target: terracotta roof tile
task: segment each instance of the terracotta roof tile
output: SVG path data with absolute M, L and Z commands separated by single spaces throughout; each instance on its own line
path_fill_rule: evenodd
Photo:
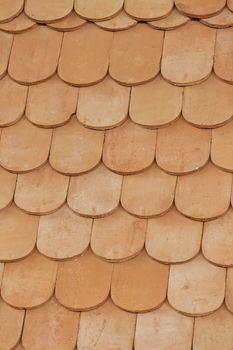
M 121 11 L 124 1 L 125 0 L 112 0 L 108 2 L 104 0 L 97 0 L 94 2 L 90 2 L 92 1 L 87 2 L 84 0 L 75 0 L 74 3 L 74 7 L 76 11 L 80 16 L 90 20 L 96 20 L 94 21 L 108 19 L 112 17 Z
M 2 78 L 6 73 L 8 65 L 9 58 L 11 50 L 13 39 L 13 35 L 11 34 L 5 33 L 0 31 L 0 78 Z
M 39 22 L 50 22 L 58 20 L 65 17 L 72 11 L 73 5 L 73 0 L 40 0 L 40 3 L 36 0 L 27 0 L 25 4 L 25 12 L 27 16 Z
M 187 23 L 190 19 L 175 9 L 177 8 L 173 8 L 172 12 L 166 17 L 161 19 L 150 22 L 147 23 L 154 28 L 159 29 L 169 30 L 177 28 Z
M 233 11 L 233 1 L 231 0 L 227 0 L 227 5 L 229 9 Z
M 209 18 L 202 19 L 201 22 L 211 27 L 218 28 L 225 28 L 229 27 L 233 25 L 233 13 L 225 7 L 220 13 L 216 15 Z
M 217 76 L 226 81 L 232 83 L 233 81 L 233 71 L 232 67 L 233 47 L 232 37 L 233 35 L 233 28 L 227 28 L 223 30 L 219 29 L 217 31 L 216 43 L 215 52 L 215 57 L 214 70 Z
M 136 25 L 137 23 L 137 21 L 131 17 L 127 15 L 125 11 L 123 9 L 119 14 L 114 17 L 110 19 L 98 22 L 96 22 L 96 25 L 106 30 L 113 31 L 125 30 L 130 28 Z
M 68 31 L 72 31 L 82 26 L 86 23 L 87 23 L 86 20 L 77 15 L 75 11 L 72 11 L 68 16 L 53 23 L 49 23 L 48 26 L 49 27 L 59 31 L 65 32 Z
M 12 201 L 14 194 L 16 183 L 16 175 L 9 172 L 0 167 L 0 183 L 5 185 L 0 187 L 0 209 L 3 209 L 9 205 Z
M 0 30 L 10 33 L 19 33 L 24 31 L 37 25 L 36 24 L 36 23 L 29 18 L 22 12 L 20 15 L 14 18 L 10 21 L 5 23 L 0 23 Z
M 224 7 L 226 3 L 226 0 L 207 0 L 204 2 L 201 0 L 194 0 L 190 1 L 186 0 L 174 0 L 177 8 L 178 8 L 178 10 L 184 13 L 193 17 L 207 17 L 215 14 L 221 11 Z
M 0 22 L 7 22 L 15 17 L 22 11 L 24 4 L 24 0 L 2 0 L 0 1 L 1 13 L 0 18 Z
M 211 157 L 213 163 L 222 168 L 226 170 L 228 170 L 232 171 L 233 169 L 233 162 L 232 158 L 233 144 L 232 138 L 233 134 L 233 122 L 231 122 L 226 125 L 219 128 L 213 130 L 212 133 Z
M 160 0 L 155 2 L 152 0 L 125 0 L 125 4 L 124 7 L 126 12 L 133 17 L 138 19 L 149 20 L 153 20 L 165 17 L 170 13 L 173 7 L 173 0 Z

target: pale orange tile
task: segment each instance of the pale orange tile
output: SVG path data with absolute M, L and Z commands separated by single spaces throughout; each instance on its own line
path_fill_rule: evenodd
M 82 17 L 91 20 L 102 20 L 111 18 L 121 11 L 124 1 L 125 0 L 113 0 L 109 1 L 101 0 L 95 0 L 95 2 L 87 2 L 84 0 L 75 0 L 74 3 L 74 8 L 77 13 Z
M 101 163 L 96 169 L 86 174 L 70 178 L 70 185 L 67 200 L 69 206 L 76 212 L 82 215 L 86 216 L 95 217 L 99 217 L 104 216 L 109 214 L 118 207 L 119 203 L 122 183 L 122 176 L 121 176 L 110 171 Z
M 189 217 L 199 220 L 208 220 L 216 218 L 224 214 L 227 210 L 230 203 L 232 180 L 232 175 L 221 170 L 209 163 L 202 169 L 189 175 L 180 176 L 177 183 L 175 199 L 175 203 L 178 210 L 183 214 Z
M 185 0 L 175 0 L 175 4 L 178 10 L 190 16 L 195 17 L 207 17 L 215 14 L 221 11 L 224 7 L 226 3 L 226 0 L 207 0 L 203 2 L 202 0 L 191 0 L 193 1 Z
M 210 74 L 212 69 L 216 34 L 216 30 L 203 25 L 198 22 L 190 21 L 185 25 L 173 31 L 167 31 L 165 34 L 163 53 L 161 68 L 161 72 L 165 79 L 177 85 L 190 85 L 198 83 L 207 78 Z
M 52 350 L 69 350 L 75 348 L 76 341 L 79 324 L 79 313 L 68 310 L 59 304 L 54 299 L 50 299 L 45 305 L 31 310 L 27 310 L 24 324 L 24 328 L 22 338 L 22 343 L 25 349 L 26 350 L 43 350 L 47 349 Z
M 191 350 L 192 343 L 193 329 L 193 318 L 185 316 L 179 313 L 173 309 L 166 303 L 157 310 L 143 314 L 139 314 L 137 317 L 137 322 L 135 336 L 135 343 L 134 341 L 135 350 L 143 349 L 146 350 L 156 349 L 163 350 Z
M 225 302 L 227 307 L 229 310 L 229 311 L 233 312 L 233 268 L 228 268 L 227 271 L 226 288 Z
M 110 19 L 103 21 L 96 22 L 96 24 L 97 26 L 106 30 L 113 31 L 117 31 L 129 29 L 137 24 L 137 21 L 132 18 L 133 17 L 128 16 L 124 10 L 122 10 L 119 14 Z
M 73 5 L 73 0 L 40 0 L 39 2 L 36 0 L 27 0 L 25 4 L 25 12 L 29 18 L 31 18 L 36 21 L 41 22 L 49 22 L 58 20 L 65 17 L 72 11 Z
M 1 12 L 0 17 L 0 22 L 7 22 L 15 17 L 20 14 L 20 13 L 23 9 L 24 4 L 24 0 L 1 0 L 0 3 Z
M 112 264 L 105 262 L 97 257 L 89 250 L 83 255 L 74 259 L 59 263 L 56 286 L 56 298 L 61 304 L 73 310 L 86 310 L 94 308 L 103 303 L 107 299 L 110 289 L 112 270 Z
M 2 283 L 1 294 L 3 299 L 9 304 L 17 308 L 32 308 L 43 304 L 52 296 L 55 284 L 57 271 L 57 262 L 54 261 L 47 258 L 35 251 L 33 254 L 17 262 L 5 263 L 4 273 Z
M 233 14 L 226 6 L 220 13 L 211 17 L 207 18 L 201 20 L 201 22 L 211 27 L 218 28 L 225 28 L 229 27 L 233 25 Z
M 108 76 L 107 75 L 106 79 L 99 83 L 98 84 L 87 87 L 80 88 L 79 93 L 77 109 L 77 117 L 80 122 L 86 126 L 91 128 L 100 129 L 105 129 L 114 127 L 122 123 L 126 118 L 128 113 L 128 109 L 130 94 L 130 88 L 122 86 L 117 83 Z
M 150 0 L 125 0 L 125 2 L 124 7 L 126 12 L 131 16 L 137 19 L 141 20 L 147 20 L 145 21 L 153 20 L 165 17 L 172 11 L 173 5 L 173 0 L 159 0 L 155 2 L 156 1 Z
M 152 165 L 149 169 L 137 174 L 124 177 L 122 190 L 121 201 L 122 205 L 126 211 L 132 214 L 136 215 L 140 217 L 151 217 L 162 214 L 169 210 L 172 205 L 173 201 L 176 182 L 176 177 L 168 174 L 162 171 L 156 166 Z
M 47 24 L 47 26 L 56 30 L 64 32 L 71 31 L 77 29 L 87 23 L 86 20 L 85 20 L 77 15 L 75 11 L 72 11 L 68 16 L 64 18 L 53 23 L 52 23 Z
M 74 116 L 67 124 L 54 130 L 53 133 L 52 142 L 50 152 L 50 163 L 53 168 L 58 171 L 66 174 L 73 175 L 83 173 L 89 171 L 98 165 L 101 159 L 104 139 L 104 133 L 100 131 L 91 130 L 82 126 Z
M 221 349 L 228 350 L 232 350 L 233 338 L 232 328 L 233 326 L 233 315 L 227 310 L 225 306 L 222 306 L 220 309 L 210 315 L 202 317 L 197 317 L 195 320 L 194 334 L 193 343 L 193 350 L 207 350 L 205 349 L 217 350 Z
M 137 218 L 128 214 L 120 207 L 113 213 L 107 217 L 94 220 L 91 239 L 91 248 L 95 254 L 106 259 L 117 261 L 131 258 L 140 252 L 144 245 L 147 224 L 146 220 Z
M 120 263 L 114 264 L 111 291 L 111 296 L 114 303 L 121 308 L 133 312 L 145 312 L 160 307 L 166 297 L 169 268 L 165 265 L 158 262 L 152 259 L 143 251 L 140 255 L 128 261 Z
M 29 215 L 24 213 L 20 210 L 13 204 L 11 207 L 5 209 L 0 212 L 0 261 L 10 261 L 19 259 L 23 258 L 32 252 L 35 246 L 36 242 L 39 219 L 33 215 Z
M 218 166 L 224 169 L 224 170 L 233 171 L 233 161 L 232 157 L 233 147 L 233 120 L 225 125 L 219 128 L 213 129 L 212 132 L 211 158 L 212 162 Z
M 16 179 L 17 179 L 16 175 L 11 173 L 0 167 L 0 184 L 1 182 L 2 186 L 0 186 L 0 209 L 2 209 L 8 206 L 12 201 L 14 195 L 16 183 Z
M 5 32 L 10 33 L 19 33 L 29 29 L 36 25 L 36 23 L 29 18 L 22 12 L 20 15 L 8 22 L 0 24 L 0 29 Z
M 180 119 L 173 124 L 165 128 L 158 129 L 156 151 L 156 158 L 158 166 L 169 173 L 178 174 L 185 174 L 196 170 L 204 166 L 208 162 L 211 142 L 211 131 L 209 130 L 199 129 L 192 126 L 180 118 Z
M 1 286 L 2 280 L 4 269 L 4 263 L 0 263 L 0 288 Z
M 78 336 L 77 346 L 79 350 L 93 349 L 93 343 L 95 350 L 103 350 L 112 349 L 127 350 L 132 349 L 133 343 L 136 319 L 136 315 L 125 311 L 121 310 L 112 303 L 109 298 L 104 305 L 94 310 L 81 313 L 80 326 Z
M 233 102 L 232 98 L 233 90 L 233 86 L 224 82 L 219 79 L 212 73 L 211 76 L 204 82 L 195 86 L 187 87 L 184 90 L 183 116 L 186 120 L 192 124 L 200 127 L 211 128 L 219 126 L 225 123 L 233 116 Z
M 147 23 L 154 28 L 158 29 L 171 30 L 179 27 L 190 21 L 189 17 L 186 16 L 177 11 L 176 8 L 173 8 L 172 12 L 166 17 L 161 19 L 150 22 Z
M 34 214 L 48 214 L 56 210 L 61 207 L 65 200 L 68 188 L 69 178 L 56 172 L 47 164 L 41 168 L 29 173 L 23 174 L 19 174 L 18 177 L 15 195 L 15 201 L 16 205 L 27 212 Z
M 233 11 L 233 1 L 231 0 L 227 0 L 227 5 L 230 10 Z
M 233 69 L 232 65 L 233 51 L 233 39 L 232 41 L 233 33 L 233 28 L 228 28 L 224 29 L 218 29 L 217 31 L 216 44 L 215 51 L 214 70 L 217 76 L 222 79 L 228 82 L 232 83 L 233 81 Z
M 143 128 L 128 120 L 124 124 L 113 129 L 106 131 L 103 152 L 103 162 L 107 167 L 116 172 L 124 174 L 131 174 L 139 172 L 149 167 L 153 162 L 155 157 L 156 137 L 156 131 Z
M 7 304 L 1 299 L 0 300 L 0 325 L 1 323 L 0 332 L 0 340 L 1 348 L 2 350 L 15 349 L 15 347 L 18 343 L 20 340 L 22 329 L 23 329 L 24 315 L 25 312 L 22 310 L 18 310 L 12 307 Z
M 154 30 L 145 24 L 139 24 L 134 27 L 126 31 L 114 33 L 113 45 L 111 51 L 109 73 L 115 80 L 125 85 L 133 85 L 143 83 L 152 79 L 159 73 L 160 67 L 160 61 L 162 53 L 163 37 L 163 32 Z
M 198 254 L 200 248 L 202 236 L 202 223 L 197 221 L 191 220 L 182 215 L 174 208 L 164 215 L 160 217 L 149 220 L 148 221 L 146 240 L 146 249 L 148 254 L 155 259 L 165 263 L 180 263 L 189 260 Z
M 18 121 L 22 116 L 24 112 L 26 102 L 27 94 L 27 87 L 20 85 L 16 83 L 7 76 L 0 80 L 0 127 L 11 125 Z
M 132 88 L 131 96 L 129 113 L 132 120 L 136 123 L 149 127 L 157 127 L 165 125 L 170 123 L 177 118 L 178 118 L 181 112 L 182 104 L 182 98 L 183 88 L 174 86 L 165 81 L 160 75 L 157 78 L 148 83 L 142 85 L 136 86 Z
M 26 118 L 20 119 L 20 121 L 13 125 L 3 129 L 2 131 L 0 143 L 0 164 L 6 169 L 10 171 L 17 172 L 25 172 L 36 169 L 46 163 L 49 153 L 52 134 L 52 130 L 47 130 L 39 128 L 35 126 L 28 122 Z
M 11 34 L 5 33 L 1 31 L 0 34 L 0 79 L 5 75 L 7 70 L 8 64 L 9 59 L 12 45 L 13 41 L 13 35 Z
M 74 85 L 81 85 L 79 86 L 91 85 L 100 81 L 104 78 L 107 73 L 109 62 L 109 52 L 112 44 L 113 34 L 107 31 L 100 29 L 93 24 L 89 23 L 76 31 L 65 33 L 59 62 L 58 71 L 59 76 L 65 81 Z
M 26 350 L 22 347 L 21 343 L 19 344 L 18 345 L 14 350 Z
M 192 315 L 206 315 L 218 309 L 223 302 L 225 293 L 225 283 L 226 271 L 224 268 L 218 267 L 210 263 L 209 263 L 201 254 L 194 259 L 185 263 L 177 265 L 171 265 L 168 288 L 168 300 L 172 307 L 185 314 Z
M 70 209 L 66 206 L 64 206 L 53 214 L 40 217 L 39 230 L 38 228 L 37 248 L 41 253 L 51 258 L 58 259 L 63 259 L 70 258 L 83 253 L 87 248 L 89 244 L 92 226 L 92 220 L 88 218 L 84 218 L 77 215 Z
M 10 76 L 17 81 L 24 84 L 31 84 L 40 82 L 46 80 L 55 73 L 57 66 L 62 40 L 62 34 L 50 29 L 45 26 L 37 26 L 29 30 L 14 37 L 8 71 Z

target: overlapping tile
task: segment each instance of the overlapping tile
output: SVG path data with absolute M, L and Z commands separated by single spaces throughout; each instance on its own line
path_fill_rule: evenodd
M 110 18 L 117 14 L 117 13 L 121 11 L 124 1 L 125 0 L 113 0 L 109 2 L 107 2 L 104 0 L 98 0 L 93 3 L 94 2 L 87 2 L 84 0 L 74 0 L 74 7 L 76 12 L 82 17 L 91 20 L 102 20 Z
M 232 268 L 228 268 L 227 271 L 226 285 L 226 289 L 225 302 L 228 309 L 232 312 L 233 312 L 233 270 Z
M 64 32 L 71 31 L 77 29 L 87 23 L 86 20 L 77 15 L 75 11 L 72 11 L 68 16 L 58 21 L 52 23 L 48 23 L 47 26 L 56 30 Z
M 211 27 L 218 28 L 225 28 L 229 27 L 233 25 L 233 14 L 226 6 L 220 13 L 216 15 L 209 18 L 202 19 L 201 22 Z
M 233 52 L 233 45 L 232 40 L 233 32 L 233 28 L 227 28 L 223 30 L 218 28 L 217 32 L 216 42 L 215 53 L 215 57 L 214 70 L 217 76 L 222 79 L 232 84 L 233 80 L 233 70 L 231 62 L 232 62 Z
M 0 187 L 0 209 L 2 209 L 8 206 L 12 201 L 13 200 L 16 183 L 17 176 L 7 171 L 1 167 L 0 168 L 0 183 L 5 185 Z
M 152 0 L 125 0 L 125 2 L 124 7 L 126 12 L 131 16 L 137 19 L 142 20 L 147 20 L 145 21 L 153 20 L 165 17 L 170 13 L 173 7 L 173 0 L 160 0 L 155 2 Z
M 29 18 L 31 18 L 36 21 L 39 22 L 50 22 L 58 20 L 65 17 L 72 11 L 73 5 L 73 0 L 43 0 L 39 2 L 35 0 L 27 0 L 25 4 L 25 12 Z
M 228 124 L 221 127 L 213 130 L 212 133 L 211 157 L 213 163 L 227 171 L 233 171 L 233 161 L 232 157 L 233 145 L 232 137 L 233 133 L 233 123 L 232 121 L 228 123 Z
M 173 8 L 172 12 L 166 17 L 161 19 L 149 22 L 147 23 L 154 28 L 158 29 L 171 30 L 179 27 L 185 24 L 190 20 L 189 17 L 186 16 L 182 14 L 174 8 Z
M 130 28 L 136 25 L 137 23 L 138 22 L 131 17 L 126 14 L 124 10 L 122 10 L 119 14 L 110 19 L 98 22 L 96 22 L 96 25 L 106 30 L 113 31 L 125 30 Z
M 11 49 L 13 41 L 13 35 L 11 34 L 5 33 L 1 31 L 0 34 L 0 78 L 2 78 L 6 73 L 8 65 Z
M 23 9 L 24 4 L 24 0 L 10 0 L 4 1 L 6 0 L 1 0 L 0 5 L 1 9 L 0 22 L 7 22 L 17 16 Z
M 36 23 L 29 18 L 22 12 L 20 15 L 14 18 L 9 22 L 4 23 L 0 23 L 0 30 L 1 30 L 8 33 L 20 33 L 29 29 L 36 25 Z
M 184 13 L 193 17 L 208 17 L 217 13 L 221 11 L 224 7 L 226 3 L 226 0 L 208 0 L 204 2 L 200 0 L 194 0 L 190 1 L 186 0 L 175 0 L 175 4 L 178 10 Z

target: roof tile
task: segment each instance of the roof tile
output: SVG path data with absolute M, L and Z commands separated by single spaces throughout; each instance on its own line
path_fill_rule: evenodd
M 1 23 L 0 26 L 0 30 L 1 30 L 8 33 L 20 33 L 29 29 L 36 25 L 36 23 L 29 18 L 22 12 L 20 15 L 14 18 L 10 21 L 5 23 Z
M 153 20 L 165 17 L 172 11 L 173 5 L 173 0 L 161 0 L 154 2 L 156 1 L 150 0 L 125 0 L 125 4 L 124 7 L 126 12 L 131 16 L 137 19 L 142 20 Z
M 232 84 L 233 80 L 233 70 L 232 66 L 233 48 L 233 28 L 227 28 L 223 30 L 218 28 L 217 32 L 215 52 L 214 70 L 217 76 L 218 76 L 222 79 Z
M 129 29 L 137 24 L 137 21 L 132 18 L 133 17 L 128 16 L 124 10 L 122 10 L 119 14 L 114 17 L 110 19 L 98 22 L 96 22 L 96 25 L 106 30 L 113 31 L 117 31 Z
M 207 18 L 201 20 L 201 22 L 211 27 L 218 28 L 225 28 L 229 27 L 233 25 L 233 14 L 226 6 L 220 13 L 214 16 Z
M 16 183 L 16 179 L 17 179 L 16 175 L 11 173 L 0 167 L 0 183 L 3 184 L 4 184 L 4 186 L 0 186 L 0 209 L 2 209 L 8 206 L 12 201 L 14 194 Z
M 150 22 L 147 23 L 154 28 L 158 29 L 171 30 L 179 27 L 185 24 L 189 21 L 190 21 L 189 17 L 187 17 L 176 10 L 175 6 L 172 11 L 167 17 L 157 20 Z
M 72 11 L 73 5 L 73 0 L 40 0 L 40 3 L 36 0 L 27 0 L 25 4 L 25 12 L 29 18 L 33 18 L 32 19 L 37 21 L 38 22 L 50 22 L 58 20 L 65 17 Z
M 225 301 L 226 305 L 229 310 L 229 311 L 233 312 L 233 268 L 228 268 L 227 271 L 226 286 L 226 290 Z
M 233 161 L 232 157 L 233 147 L 233 121 L 231 121 L 231 122 L 219 128 L 213 130 L 212 133 L 211 157 L 213 163 L 220 167 L 224 169 L 224 170 L 233 171 Z
M 5 33 L 1 31 L 0 32 L 0 79 L 5 75 L 7 70 L 8 64 L 9 59 L 13 41 L 13 35 L 11 34 Z
M 224 7 L 226 3 L 226 0 L 207 0 L 203 2 L 202 0 L 191 0 L 193 1 L 185 0 L 175 0 L 175 4 L 178 10 L 184 13 L 193 17 L 207 17 L 215 14 L 221 11 Z
M 227 5 L 230 10 L 233 11 L 233 1 L 231 0 L 227 0 Z
M 0 18 L 0 22 L 7 22 L 15 17 L 22 11 L 24 4 L 24 0 L 1 0 L 0 3 L 1 11 Z
M 64 32 L 71 31 L 77 29 L 87 23 L 86 20 L 78 16 L 75 11 L 72 11 L 68 16 L 53 23 L 48 23 L 47 26 L 56 30 Z
M 74 3 L 74 7 L 76 12 L 82 17 L 87 19 L 96 21 L 101 20 L 108 19 L 114 16 L 121 11 L 124 1 L 125 0 L 113 0 L 109 1 L 101 0 L 95 0 L 95 2 L 90 1 L 88 2 L 85 0 L 75 0 Z

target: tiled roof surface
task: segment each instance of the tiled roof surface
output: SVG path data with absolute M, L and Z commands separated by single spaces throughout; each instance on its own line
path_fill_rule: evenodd
M 233 0 L 215 0 L 94 0 L 26 0 L 0 0 L 0 328 L 0 350 L 155 350 L 233 350 L 233 200 L 232 183 L 233 159 Z

